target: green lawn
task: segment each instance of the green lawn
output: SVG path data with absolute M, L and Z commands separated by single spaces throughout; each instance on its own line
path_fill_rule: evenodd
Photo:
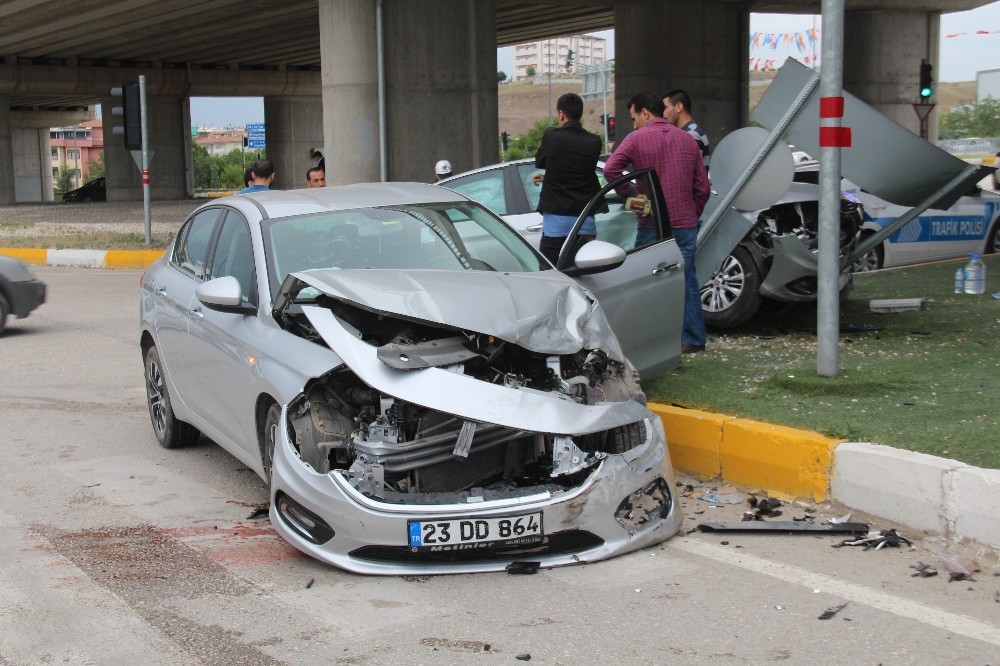
M 1000 254 L 983 258 L 987 268 L 987 295 L 977 296 L 953 294 L 953 277 L 958 261 L 857 275 L 849 300 L 841 304 L 840 375 L 836 379 L 817 376 L 815 306 L 769 309 L 739 331 L 710 332 L 706 353 L 684 356 L 681 367 L 644 384 L 650 401 L 696 408 L 812 430 L 853 441 L 868 441 L 959 460 L 979 467 L 1000 468 L 1000 344 L 1000 301 L 990 297 L 1000 290 Z M 870 299 L 925 297 L 922 310 L 883 315 L 870 312 Z

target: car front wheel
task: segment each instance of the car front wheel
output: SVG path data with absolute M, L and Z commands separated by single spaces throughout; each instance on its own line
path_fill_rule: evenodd
M 263 467 L 266 481 L 270 484 L 273 461 L 275 448 L 279 440 L 279 432 L 281 411 L 281 407 L 276 403 L 272 403 L 269 407 L 267 411 L 263 427 L 260 436 L 260 443 Z
M 853 272 L 867 272 L 877 270 L 882 268 L 884 264 L 884 252 L 881 243 L 870 250 L 853 264 Z
M 746 322 L 757 312 L 763 300 L 760 294 L 761 276 L 748 250 L 739 245 L 723 262 L 701 289 L 701 300 L 706 325 L 715 328 L 731 328 Z
M 4 330 L 7 318 L 11 311 L 11 308 L 7 300 L 4 295 L 0 292 L 0 333 Z
M 155 344 L 147 351 L 145 361 L 145 372 L 147 399 L 152 426 L 160 446 L 170 449 L 183 447 L 194 443 L 199 437 L 199 431 L 189 424 L 177 419 L 173 412 L 164 372 Z

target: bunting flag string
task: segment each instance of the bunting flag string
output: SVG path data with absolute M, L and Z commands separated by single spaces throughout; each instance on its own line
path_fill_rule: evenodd
M 962 36 L 973 35 L 981 35 L 996 34 L 1000 34 L 1000 29 L 993 30 L 977 30 L 973 32 L 964 32 L 948 34 L 945 35 L 946 38 L 953 38 Z
M 777 71 L 784 63 L 787 58 L 765 58 L 749 57 L 749 64 L 750 71 Z M 807 66 L 818 64 L 820 59 L 819 55 L 807 55 L 797 59 Z
M 749 45 L 751 50 L 769 47 L 774 51 L 780 46 L 794 46 L 800 53 L 819 43 L 820 28 L 811 28 L 806 30 L 795 32 L 776 33 L 756 32 L 751 33 L 749 37 Z

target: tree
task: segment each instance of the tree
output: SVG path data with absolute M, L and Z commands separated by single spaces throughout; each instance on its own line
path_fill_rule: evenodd
M 958 107 L 947 113 L 943 114 L 939 126 L 940 139 L 950 139 L 976 137 L 993 137 L 1000 136 L 1000 101 L 990 97 L 976 103 L 970 102 Z
M 105 176 L 105 166 L 104 153 L 100 152 L 97 159 L 90 159 L 88 162 L 88 179 L 94 179 Z
M 507 76 L 505 72 L 501 70 L 497 70 L 497 78 L 498 84 L 504 82 L 507 78 Z
M 72 189 L 75 170 L 70 168 L 67 166 L 62 166 L 59 170 L 55 185 L 55 188 L 58 193 L 64 193 Z
M 529 78 L 533 78 L 536 74 L 536 70 L 534 66 L 529 65 L 526 69 L 526 74 Z
M 192 141 L 192 157 L 194 173 L 194 182 L 196 190 L 204 190 L 217 189 L 221 186 L 220 175 L 220 168 L 219 159 L 211 156 L 206 148 Z

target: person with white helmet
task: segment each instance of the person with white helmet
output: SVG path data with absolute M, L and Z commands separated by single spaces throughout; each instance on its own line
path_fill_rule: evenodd
M 437 162 L 435 166 L 435 170 L 436 180 L 439 181 L 452 175 L 452 166 L 450 161 L 442 159 Z

